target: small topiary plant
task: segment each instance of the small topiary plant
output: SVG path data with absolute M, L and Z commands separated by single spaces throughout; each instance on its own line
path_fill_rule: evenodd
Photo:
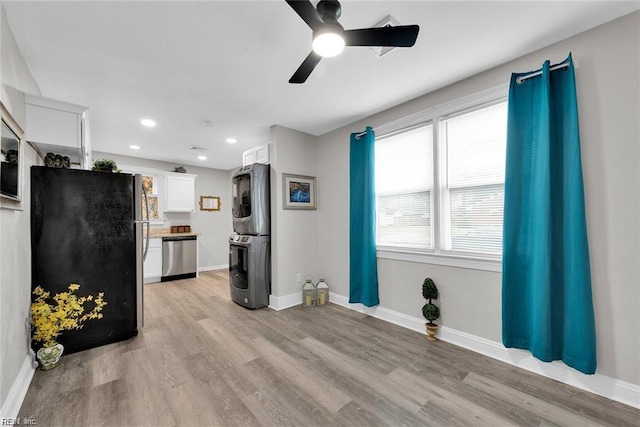
M 438 307 L 432 303 L 432 299 L 438 299 L 438 290 L 434 282 L 431 278 L 426 278 L 423 283 L 422 288 L 422 292 L 423 296 L 428 302 L 423 306 L 422 311 L 424 318 L 429 321 L 428 325 L 436 325 L 432 322 L 440 317 L 440 311 Z
M 94 162 L 92 169 L 94 171 L 117 171 L 117 167 L 116 162 L 110 159 L 100 159 L 95 161 Z

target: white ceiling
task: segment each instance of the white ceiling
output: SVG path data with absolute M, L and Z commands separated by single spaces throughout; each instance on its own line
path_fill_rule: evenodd
M 22 53 L 44 96 L 90 107 L 91 138 L 93 150 L 227 170 L 240 165 L 242 151 L 269 141 L 269 126 L 277 124 L 315 135 L 320 135 L 639 9 L 637 1 L 499 2 L 473 1 L 343 1 L 341 23 L 347 29 L 370 27 L 390 14 L 402 24 L 421 25 L 415 47 L 397 49 L 379 59 L 369 48 L 347 48 L 338 58 L 324 58 L 304 85 L 291 85 L 287 81 L 311 49 L 311 31 L 283 0 L 237 1 L 47 2 L 3 1 L 10 26 Z M 142 117 L 153 117 L 159 125 L 151 129 L 139 125 Z M 188 150 L 193 144 L 208 149 L 203 153 Z M 233 146 L 224 141 L 232 135 L 239 141 Z M 138 152 L 128 148 L 131 143 L 142 147 Z M 206 161 L 197 160 L 198 153 L 208 156 Z M 214 122 L 212 127 L 205 126 L 205 119 Z

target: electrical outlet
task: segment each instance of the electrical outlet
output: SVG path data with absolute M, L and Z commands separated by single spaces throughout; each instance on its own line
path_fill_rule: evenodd
M 296 275 L 296 279 L 298 283 L 300 283 L 302 279 L 302 277 L 301 273 L 297 273 Z
M 31 325 L 31 321 L 30 317 L 26 317 L 25 322 L 26 331 L 30 333 L 31 333 L 32 329 Z

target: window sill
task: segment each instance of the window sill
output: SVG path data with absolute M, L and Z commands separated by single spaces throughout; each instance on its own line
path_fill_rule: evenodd
M 498 272 L 502 272 L 502 261 L 498 259 L 494 259 L 472 258 L 460 256 L 438 254 L 399 249 L 378 248 L 377 253 L 377 258 L 409 262 L 439 265 L 476 270 Z

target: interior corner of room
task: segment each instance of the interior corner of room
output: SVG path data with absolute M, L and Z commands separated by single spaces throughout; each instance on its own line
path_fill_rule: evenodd
M 421 23 L 416 50 L 456 69 L 413 64 L 409 49 L 378 57 L 366 48 L 346 48 L 341 59 L 321 61 L 303 84 L 287 85 L 287 79 L 307 53 L 313 32 L 288 7 L 270 2 L 251 2 L 263 18 L 280 19 L 282 13 L 293 15 L 282 21 L 282 35 L 251 37 L 221 48 L 219 54 L 234 50 L 234 63 L 211 76 L 212 59 L 195 53 L 173 58 L 185 49 L 180 38 L 150 48 L 150 64 L 167 54 L 162 71 L 176 86 L 159 91 L 159 75 L 146 75 L 147 69 L 130 69 L 138 100 L 126 98 L 126 78 L 94 99 L 90 86 L 121 74 L 121 66 L 139 62 L 134 48 L 149 39 L 135 30 L 135 18 L 150 10 L 198 24 L 185 27 L 185 37 L 197 37 L 203 17 L 188 16 L 178 3 L 119 4 L 79 3 L 77 12 L 86 19 L 52 37 L 47 55 L 33 43 L 49 27 L 47 14 L 67 23 L 74 6 L 60 2 L 2 2 L 0 9 L 3 122 L 17 144 L 6 149 L 3 125 L 3 170 L 9 170 L 8 149 L 18 153 L 15 193 L 0 200 L 0 419 L 17 418 L 36 372 L 30 325 L 34 266 L 32 262 L 34 209 L 44 198 L 31 193 L 40 172 L 54 175 L 64 168 L 49 167 L 45 159 L 48 152 L 69 158 L 71 173 L 89 174 L 96 159 L 114 160 L 121 176 L 139 176 L 145 191 L 131 194 L 140 210 L 140 236 L 149 238 L 142 270 L 150 304 L 165 298 L 184 301 L 185 306 L 156 309 L 149 340 L 163 341 L 157 324 L 169 329 L 178 312 L 210 338 L 234 343 L 219 354 L 228 368 L 244 364 L 257 376 L 291 361 L 291 372 L 279 371 L 277 379 L 311 394 L 315 390 L 294 380 L 301 353 L 310 360 L 336 361 L 335 378 L 313 386 L 338 388 L 316 415 L 325 423 L 344 413 L 344 419 L 363 422 L 343 388 L 349 365 L 361 374 L 385 372 L 384 379 L 361 383 L 408 414 L 405 424 L 428 415 L 446 425 L 446 416 L 438 412 L 447 399 L 427 403 L 427 380 L 413 379 L 417 396 L 402 398 L 383 392 L 407 373 L 383 359 L 366 367 L 352 363 L 358 351 L 347 346 L 338 351 L 316 336 L 310 338 L 295 329 L 299 322 L 311 322 L 301 329 L 311 331 L 315 311 L 320 327 L 361 322 L 374 327 L 363 334 L 384 330 L 379 321 L 403 327 L 376 337 L 375 344 L 392 352 L 394 344 L 419 355 L 425 333 L 420 287 L 426 276 L 438 283 L 441 347 L 431 347 L 442 360 L 459 347 L 487 357 L 472 366 L 506 366 L 503 377 L 486 380 L 472 373 L 464 380 L 441 379 L 477 391 L 492 388 L 491 402 L 503 387 L 518 387 L 512 368 L 520 368 L 534 391 L 548 378 L 561 382 L 545 397 L 523 391 L 498 397 L 539 422 L 597 422 L 594 414 L 574 401 L 561 414 L 550 399 L 583 392 L 608 415 L 620 409 L 620 424 L 640 416 L 639 229 L 639 144 L 640 10 L 630 2 L 594 2 L 567 31 L 541 18 L 537 22 L 543 28 L 534 40 L 518 32 L 518 22 L 502 21 L 500 7 L 528 12 L 531 5 L 482 2 L 467 6 L 486 21 L 472 26 L 486 46 L 472 45 L 486 56 L 451 54 L 445 36 L 453 38 L 462 21 L 449 18 L 440 24 L 425 17 L 433 12 L 452 13 L 447 5 L 430 2 L 410 2 L 396 6 L 403 24 Z M 597 357 L 596 375 L 585 375 L 560 362 L 544 363 L 524 351 L 503 346 L 501 255 L 465 258 L 447 248 L 440 233 L 435 249 L 419 250 L 378 245 L 376 261 L 379 304 L 372 307 L 350 301 L 350 136 L 370 126 L 380 140 L 423 124 L 433 134 L 449 119 L 506 100 L 511 74 L 538 70 L 545 61 L 560 62 L 571 52 L 575 66 Z M 394 2 L 343 2 L 341 22 L 348 28 L 373 24 Z M 303 287 L 306 275 L 328 282 L 332 311 L 304 308 Z M 127 16 L 122 23 L 133 39 L 96 37 L 95 55 L 73 33 L 96 31 L 116 16 Z M 48 66 L 68 49 L 77 49 L 86 58 L 73 66 L 89 68 L 86 82 Z M 218 308 L 221 325 L 233 313 L 256 327 L 252 332 L 230 331 L 216 325 L 198 305 L 208 300 Z M 260 66 L 262 75 L 250 77 L 246 68 L 257 68 L 242 56 L 275 44 L 284 61 Z M 166 360 L 190 362 L 194 372 L 176 366 L 172 373 L 189 376 L 204 372 L 211 358 L 197 359 L 191 349 L 177 348 Z M 184 412 L 169 397 L 199 399 L 178 380 L 171 389 L 158 382 L 170 418 Z M 266 185 L 244 189 L 257 206 L 269 206 L 250 223 L 234 221 L 246 207 L 242 199 L 246 175 Z M 113 393 L 123 392 L 124 379 L 105 368 L 91 384 Z M 234 12 L 233 5 L 203 2 L 199 14 Z M 237 404 L 254 417 L 260 402 L 247 391 Z M 483 400 L 467 397 L 474 412 L 497 422 Z M 263 319 L 283 328 L 280 344 L 270 340 Z M 571 7 L 562 2 L 544 2 L 551 12 L 566 18 Z M 126 357 L 150 377 L 134 342 Z M 206 290 L 201 294 L 179 294 L 186 282 Z M 265 287 L 249 295 L 248 272 Z M 139 125 L 142 117 L 158 122 L 152 129 Z M 294 199 L 294 191 L 303 185 L 306 199 Z M 514 37 L 486 30 L 504 26 Z M 100 54 L 111 55 L 112 67 L 100 62 Z M 220 367 L 206 373 L 229 379 Z M 371 402 L 362 401 L 362 408 L 378 415 Z M 179 267 L 186 252 L 191 253 L 187 269 Z M 184 101 L 174 110 L 154 107 Z M 130 102 L 121 110 L 110 97 Z M 402 71 L 421 67 L 422 77 Z M 225 283 L 223 290 L 206 291 L 213 284 Z M 301 408 L 312 408 L 307 398 L 299 400 Z M 260 390 L 276 390 L 266 379 Z M 137 117 L 124 116 L 134 108 L 140 109 Z M 301 52 L 290 54 L 287 40 Z M 286 35 L 299 29 L 302 34 L 293 38 Z M 443 170 L 431 171 L 441 181 Z M 237 85 L 233 73 L 246 80 Z M 198 91 L 187 80 L 203 85 Z M 437 194 L 428 203 L 441 203 Z M 78 192 L 87 183 L 76 182 Z M 210 423 L 230 420 L 214 417 Z

